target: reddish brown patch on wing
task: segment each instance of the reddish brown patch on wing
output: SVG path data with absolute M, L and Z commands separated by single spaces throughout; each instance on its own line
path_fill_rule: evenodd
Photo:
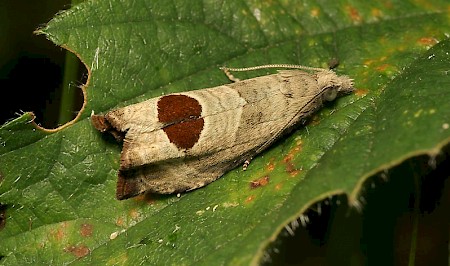
M 71 253 L 77 257 L 78 258 L 84 257 L 85 256 L 89 254 L 90 252 L 89 248 L 84 245 L 79 245 L 77 246 L 71 246 L 64 248 L 64 251 Z
M 161 97 L 158 103 L 158 117 L 159 121 L 167 125 L 163 129 L 171 142 L 181 149 L 188 149 L 193 147 L 197 143 L 204 125 L 204 121 L 201 117 L 202 108 L 200 104 L 197 100 L 185 95 L 170 95 Z
M 90 237 L 92 235 L 93 229 L 93 225 L 91 224 L 82 224 L 80 230 L 80 232 L 81 236 L 86 237 Z
M 164 131 L 167 135 L 170 141 L 175 144 L 178 148 L 183 149 L 188 149 L 193 147 L 197 142 L 199 138 L 204 125 L 204 122 L 203 118 L 199 118 L 199 119 L 183 122 L 176 124 L 163 128 Z
M 158 118 L 160 122 L 165 123 L 174 123 L 182 121 L 187 119 L 196 118 L 200 117 L 202 109 L 201 106 L 197 100 L 185 95 L 170 95 L 161 97 L 158 103 Z
M 255 188 L 267 185 L 268 184 L 270 179 L 269 176 L 264 176 L 264 177 L 254 180 L 250 182 L 250 188 L 254 189 Z

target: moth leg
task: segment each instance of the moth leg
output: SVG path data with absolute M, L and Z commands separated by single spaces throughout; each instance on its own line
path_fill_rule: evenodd
M 252 158 L 248 158 L 250 159 L 246 159 L 244 162 L 243 167 L 243 171 L 247 170 L 248 167 L 250 163 Z
M 227 76 L 229 80 L 233 82 L 237 82 L 241 80 L 240 79 L 235 77 L 230 73 L 229 69 L 225 67 L 221 67 L 220 69 L 224 71 L 225 75 Z

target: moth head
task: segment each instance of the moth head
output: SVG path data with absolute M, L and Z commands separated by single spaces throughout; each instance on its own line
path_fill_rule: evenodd
M 333 101 L 337 96 L 350 93 L 354 90 L 353 84 L 353 80 L 346 76 L 337 76 L 333 71 L 329 70 L 324 70 L 316 73 L 317 77 L 317 81 L 320 89 L 322 87 L 322 96 L 324 100 L 329 101 Z

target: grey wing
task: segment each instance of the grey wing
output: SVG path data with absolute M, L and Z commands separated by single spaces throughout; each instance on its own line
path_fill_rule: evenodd
M 147 192 L 161 194 L 168 194 L 187 191 L 202 187 L 216 180 L 228 171 L 241 164 L 247 158 L 246 154 L 240 155 L 230 150 L 226 150 L 213 154 L 209 156 L 195 157 L 187 157 L 182 159 L 156 164 L 151 164 L 136 168 L 131 169 L 119 170 L 116 194 L 117 199 L 122 200 Z M 227 156 L 222 153 L 227 153 Z

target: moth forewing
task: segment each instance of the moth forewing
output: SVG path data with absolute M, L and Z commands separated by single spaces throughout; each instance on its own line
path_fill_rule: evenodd
M 102 132 L 110 132 L 116 136 L 124 135 L 116 197 L 122 199 L 132 197 L 146 191 L 165 194 L 186 191 L 201 187 L 217 179 L 231 169 L 250 160 L 280 137 L 289 131 L 302 120 L 320 108 L 324 100 L 333 100 L 336 96 L 353 91 L 353 83 L 348 77 L 336 75 L 333 71 L 313 68 L 305 68 L 315 73 L 309 73 L 299 70 L 283 70 L 276 74 L 262 76 L 212 88 L 171 94 L 150 99 L 146 101 L 111 111 L 103 116 L 93 116 L 92 121 L 95 127 Z

